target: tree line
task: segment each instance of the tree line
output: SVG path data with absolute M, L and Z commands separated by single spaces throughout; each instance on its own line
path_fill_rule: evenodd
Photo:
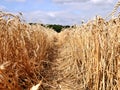
M 60 31 L 64 28 L 70 28 L 72 26 L 66 25 L 62 25 L 54 24 L 50 24 L 44 25 L 46 24 L 39 24 L 42 26 L 54 29 L 56 32 L 62 32 Z M 28 23 L 31 25 L 35 25 L 37 23 Z

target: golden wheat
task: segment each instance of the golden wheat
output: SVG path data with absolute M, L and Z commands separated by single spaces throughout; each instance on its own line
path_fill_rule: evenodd
M 95 19 L 82 24 L 81 26 L 76 26 L 64 30 L 60 33 L 57 33 L 51 29 L 43 27 L 39 25 L 30 25 L 22 21 L 20 17 L 11 14 L 0 12 L 0 90 L 57 90 L 120 90 L 120 17 L 113 18 L 108 21 L 97 15 Z

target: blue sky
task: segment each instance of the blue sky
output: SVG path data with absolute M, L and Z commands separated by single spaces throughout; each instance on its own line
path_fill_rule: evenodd
M 0 3 L 0 10 L 17 14 L 18 12 L 22 12 L 23 14 L 24 19 L 28 22 L 35 22 L 47 24 L 58 24 L 67 25 L 80 24 L 82 20 L 89 20 L 96 16 L 96 15 L 100 15 L 100 16 L 104 17 L 110 13 L 112 11 L 115 4 L 119 0 L 1 0 Z

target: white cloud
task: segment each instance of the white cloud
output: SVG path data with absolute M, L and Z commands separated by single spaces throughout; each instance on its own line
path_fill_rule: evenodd
M 4 1 L 13 2 L 25 2 L 27 0 L 6 0 Z
M 56 14 L 53 12 L 48 12 L 47 14 L 51 17 L 56 17 Z
M 59 1 L 63 1 L 63 2 L 65 1 L 67 3 L 68 1 L 71 3 L 69 4 L 61 4 L 60 3 L 59 8 L 63 8 L 61 10 L 55 11 L 34 11 L 23 13 L 23 14 L 26 19 L 26 21 L 31 22 L 41 23 L 46 24 L 58 24 L 67 25 L 80 24 L 83 19 L 85 20 L 85 21 L 90 19 L 97 15 L 99 15 L 105 17 L 105 15 L 107 15 L 112 10 L 111 6 L 115 4 L 114 3 L 110 4 L 113 0 L 106 0 L 106 2 L 103 2 L 103 0 L 89 0 L 88 2 L 84 3 L 72 3 L 73 0 L 62 0 L 58 0 Z M 78 2 L 78 0 L 74 0 L 77 2 Z M 54 0 L 54 1 L 58 1 L 56 0 Z M 84 0 L 80 0 L 82 1 Z M 54 4 L 56 4 L 55 2 Z
M 107 1 L 101 0 L 52 0 L 52 4 L 53 2 L 55 6 L 59 8 L 59 10 L 55 11 L 53 10 L 52 12 L 51 10 L 47 11 L 43 11 L 37 10 L 39 11 L 34 11 L 24 12 L 23 15 L 27 22 L 31 22 L 47 24 L 60 24 L 65 25 L 80 24 L 83 19 L 85 20 L 85 21 L 90 19 L 96 15 L 100 15 L 104 17 L 106 15 L 112 10 L 112 6 L 113 6 L 115 1 L 111 0 L 105 0 Z M 58 5 L 59 4 L 61 5 Z
M 114 0 L 51 0 L 55 3 L 64 4 L 68 4 L 75 3 L 73 4 L 80 3 L 84 3 L 89 2 L 95 4 L 104 4 L 113 3 Z
M 5 11 L 6 9 L 6 7 L 2 5 L 0 5 L 0 11 Z
M 113 3 L 113 0 L 91 0 L 92 3 L 97 4 L 106 4 Z
M 86 2 L 90 0 L 52 0 L 53 2 L 58 3 L 64 4 L 67 3 L 75 3 L 82 2 Z
M 26 17 L 26 21 L 29 22 L 43 23 L 46 24 L 60 24 L 65 25 L 80 24 L 81 23 L 81 19 L 82 20 L 80 15 L 77 15 L 71 12 L 67 11 L 52 11 L 48 12 L 40 11 L 32 11 L 34 12 L 23 13 L 24 17 Z

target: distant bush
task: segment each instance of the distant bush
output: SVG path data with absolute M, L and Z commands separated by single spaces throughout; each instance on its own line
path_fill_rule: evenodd
M 67 25 L 65 26 L 61 25 L 57 25 L 55 24 L 53 25 L 48 25 L 48 27 L 53 29 L 57 32 L 59 32 L 64 28 L 69 28 L 71 26 Z

